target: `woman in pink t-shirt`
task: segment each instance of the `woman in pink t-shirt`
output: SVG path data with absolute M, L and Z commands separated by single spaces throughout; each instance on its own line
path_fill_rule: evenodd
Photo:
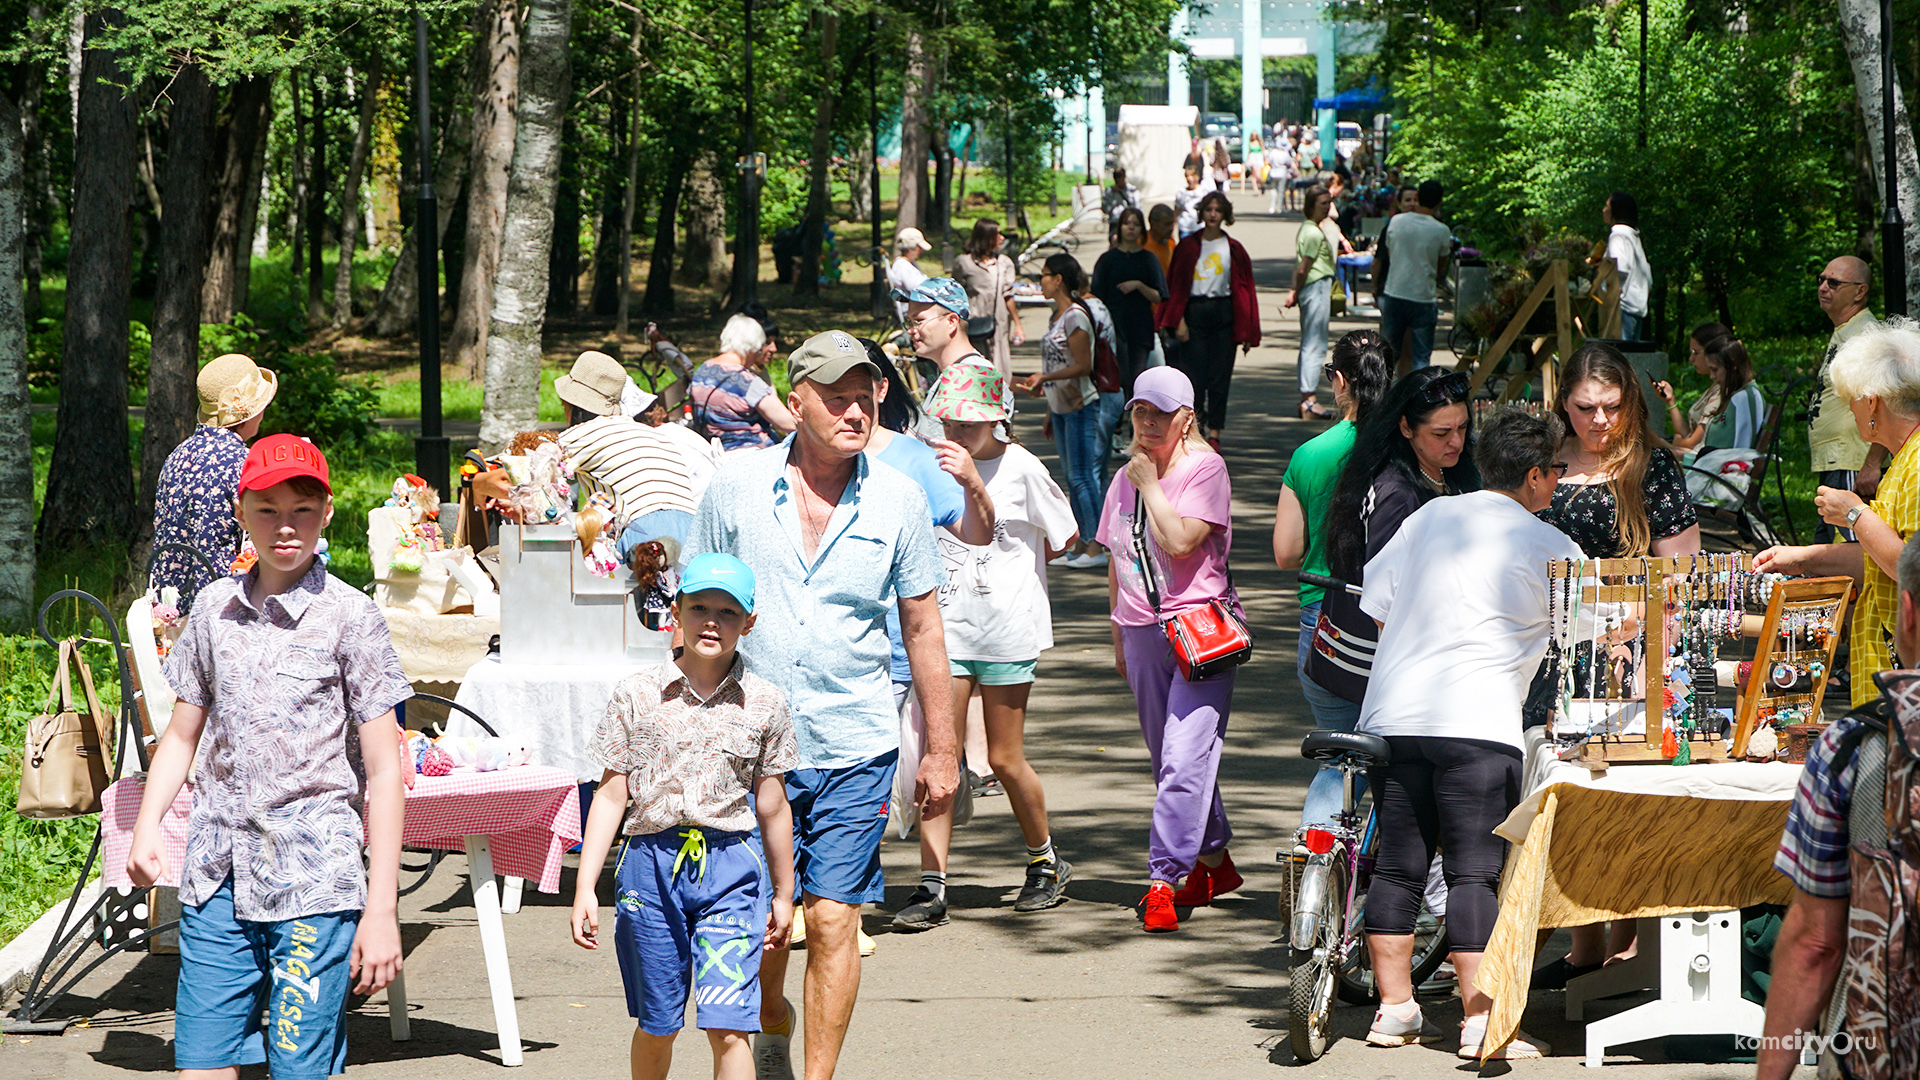
M 1129 465 L 1110 482 L 1096 535 L 1115 555 L 1108 566 L 1116 668 L 1131 686 L 1157 783 L 1149 846 L 1150 889 L 1143 902 L 1145 929 L 1168 932 L 1178 928 L 1175 905 L 1198 906 L 1243 884 L 1226 850 L 1231 833 L 1216 782 L 1235 678 L 1233 670 L 1192 683 L 1181 677 L 1159 620 L 1219 599 L 1238 606 L 1228 579 L 1227 562 L 1231 544 L 1230 483 L 1223 459 L 1208 446 L 1197 427 L 1192 384 L 1178 368 L 1158 367 L 1139 374 L 1129 407 L 1136 437 Z M 1161 604 L 1157 615 L 1146 593 L 1132 527 L 1137 508 L 1146 513 L 1142 540 L 1160 586 Z M 1185 885 L 1176 893 L 1174 883 L 1185 877 Z

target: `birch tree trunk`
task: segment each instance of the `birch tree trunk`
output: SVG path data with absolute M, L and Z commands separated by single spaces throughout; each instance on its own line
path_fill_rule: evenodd
M 918 227 L 923 223 L 927 196 L 925 163 L 928 151 L 928 134 L 926 100 L 927 80 L 930 71 L 924 39 L 917 29 L 907 31 L 899 169 L 897 228 Z
M 816 103 L 810 153 L 808 202 L 803 222 L 801 255 L 793 286 L 794 296 L 817 297 L 820 264 L 826 221 L 830 208 L 829 182 L 832 151 L 832 129 L 836 105 L 835 90 L 837 86 L 837 41 L 840 19 L 838 12 L 824 8 L 819 14 L 820 30 L 821 83 Z
M 1882 76 L 1878 0 L 1840 0 L 1840 25 L 1844 45 L 1854 76 L 1857 94 L 1877 179 L 1875 195 L 1877 203 L 1884 200 L 1886 169 L 1883 141 Z M 1920 312 L 1920 253 L 1920 155 L 1916 154 L 1913 125 L 1896 73 L 1894 87 L 1896 176 L 1899 207 L 1905 226 L 1906 292 L 1909 312 Z
M 549 288 L 549 264 L 566 113 L 570 96 L 569 40 L 573 0 L 531 0 L 524 29 L 515 122 L 515 144 L 488 335 L 484 399 L 479 440 L 489 453 L 498 450 L 517 432 L 530 429 L 537 418 L 542 331 Z
M 196 419 L 202 289 L 209 248 L 216 92 L 199 65 L 187 65 L 178 71 L 169 93 L 173 100 L 161 189 L 163 199 L 140 476 L 139 503 L 145 520 L 136 520 L 138 537 L 144 542 L 152 525 L 151 509 L 160 472 L 170 452 L 193 431 Z M 144 564 L 144 553 L 136 553 L 135 565 Z
M 378 92 L 384 73 L 382 55 L 376 50 L 361 87 L 361 105 L 342 193 L 338 256 L 333 287 L 333 305 L 332 326 L 343 329 L 352 319 L 352 267 L 361 232 L 360 189 L 369 154 L 374 116 L 378 102 Z
M 239 285 L 241 264 L 251 258 L 252 229 L 246 209 L 257 205 L 259 173 L 255 169 L 271 104 L 271 80 L 259 75 L 236 83 L 229 97 L 230 104 L 215 135 L 214 159 L 221 164 L 213 196 L 215 207 L 209 253 L 201 293 L 201 319 L 208 323 L 229 323 L 242 302 Z
M 34 522 L 34 491 L 31 442 L 31 421 L 26 358 L 26 317 L 22 287 L 24 234 L 23 196 L 26 186 L 21 108 L 10 96 L 0 93 L 0 551 L 12 553 L 0 561 L 0 627 L 24 631 L 33 614 L 35 569 Z
M 37 535 L 41 548 L 92 547 L 132 538 L 136 509 L 129 441 L 127 376 L 131 258 L 131 223 L 136 146 L 135 101 L 123 88 L 128 81 L 115 54 L 96 48 L 84 48 L 78 86 L 79 122 L 76 129 L 63 353 L 55 439 Z M 88 39 L 125 20 L 117 11 L 95 11 L 84 16 Z
M 521 58 L 520 30 L 515 18 L 516 0 L 485 0 L 484 33 L 477 36 L 473 71 L 468 203 L 460 285 L 454 322 L 446 345 L 449 361 L 466 366 L 472 378 L 484 378 L 487 356 L 487 338 L 506 211 L 508 176 L 516 151 L 515 120 Z

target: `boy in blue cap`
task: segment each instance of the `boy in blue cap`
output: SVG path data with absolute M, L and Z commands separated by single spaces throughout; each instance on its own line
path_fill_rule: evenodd
M 692 982 L 698 1026 L 707 1031 L 714 1054 L 716 1080 L 749 1080 L 755 1074 L 748 1035 L 760 1029 L 760 951 L 785 946 L 793 919 L 792 821 L 783 776 L 799 760 L 793 728 L 781 691 L 746 671 L 737 653 L 738 639 L 753 628 L 753 570 L 732 555 L 711 552 L 692 559 L 681 579 L 674 609 L 686 644 L 674 660 L 630 677 L 617 688 L 589 749 L 605 768 L 587 820 L 570 930 L 577 945 L 597 950 L 597 880 L 618 828 L 626 839 L 616 870 L 616 951 L 631 1015 L 639 1022 L 630 1048 L 633 1080 L 665 1080 Z M 763 879 L 771 876 L 771 897 L 763 894 Z M 756 818 L 762 844 L 754 844 Z

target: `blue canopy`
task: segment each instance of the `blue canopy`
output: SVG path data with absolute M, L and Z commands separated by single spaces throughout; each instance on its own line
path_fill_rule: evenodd
M 1367 86 L 1342 92 L 1332 97 L 1316 98 L 1313 103 L 1314 109 L 1356 109 L 1381 104 L 1385 99 L 1385 95 L 1370 82 Z

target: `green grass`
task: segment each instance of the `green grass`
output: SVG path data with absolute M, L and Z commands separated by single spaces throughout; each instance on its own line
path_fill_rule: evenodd
M 420 382 L 417 367 L 397 367 L 379 375 L 378 395 L 380 416 L 416 418 L 420 415 Z M 468 380 L 455 369 L 443 369 L 441 391 L 443 419 L 478 422 L 484 398 L 484 386 L 478 382 Z M 554 380 L 566 371 L 563 367 L 550 365 L 542 367 L 538 419 L 544 423 L 564 420 L 564 408 L 553 389 Z

